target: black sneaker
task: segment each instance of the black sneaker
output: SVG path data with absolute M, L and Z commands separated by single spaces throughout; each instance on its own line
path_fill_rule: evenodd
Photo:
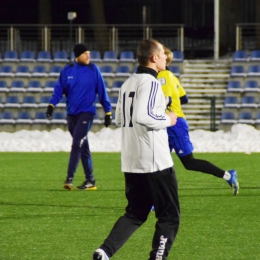
M 72 190 L 73 188 L 72 189 L 73 184 L 72 183 L 73 179 L 71 178 L 67 178 L 64 183 L 63 188 L 67 189 L 68 190 Z
M 83 184 L 79 186 L 77 186 L 78 189 L 83 190 L 97 190 L 97 187 L 95 185 L 95 181 L 86 181 L 84 182 L 83 183 Z

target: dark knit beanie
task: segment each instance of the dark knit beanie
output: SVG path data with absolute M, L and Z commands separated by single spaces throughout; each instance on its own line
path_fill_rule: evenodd
M 73 50 L 74 54 L 74 56 L 77 58 L 78 57 L 83 53 L 87 51 L 89 51 L 89 50 L 85 45 L 80 43 L 81 44 L 76 44 Z

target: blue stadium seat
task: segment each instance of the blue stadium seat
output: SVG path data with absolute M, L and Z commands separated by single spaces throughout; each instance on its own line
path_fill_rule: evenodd
M 33 71 L 31 75 L 33 77 L 47 77 L 48 75 L 46 69 L 47 68 L 43 65 L 35 65 L 33 69 Z
M 247 111 L 246 112 L 244 111 L 242 112 L 240 112 L 238 116 L 238 123 L 247 124 L 254 124 L 255 122 L 255 120 L 253 120 L 253 117 L 251 112 Z
M 241 65 L 234 65 L 236 66 L 232 66 L 231 69 L 230 76 L 233 77 L 242 77 L 246 76 L 244 69 L 245 68 Z
M 0 51 L 0 62 L 2 62 L 2 56 Z
M 100 71 L 103 77 L 104 76 L 114 77 L 116 75 L 113 73 L 113 69 L 111 65 L 104 65 L 100 67 Z
M 21 108 L 36 108 L 38 106 L 36 102 L 36 100 L 34 96 L 25 96 L 23 99 L 23 101 L 21 105 Z
M 14 76 L 13 69 L 11 65 L 2 65 L 2 67 L 0 69 L 0 76 L 3 77 L 12 77 Z
M 173 51 L 173 61 L 176 62 L 183 62 L 184 58 L 184 53 L 181 51 Z
M 64 51 L 56 51 L 54 54 L 53 61 L 56 62 L 69 62 L 68 55 L 68 53 L 67 52 L 63 50 Z
M 250 55 L 249 61 L 260 61 L 260 50 L 253 50 Z
M 238 50 L 234 52 L 233 57 L 233 61 L 242 62 L 240 61 L 246 62 L 248 60 L 247 53 L 245 50 Z
M 239 81 L 229 81 L 227 87 L 227 92 L 236 92 L 240 93 L 243 92 L 243 87 L 242 89 L 241 82 Z
M 21 80 L 13 80 L 11 83 L 10 90 L 8 91 L 13 92 L 24 92 L 26 91 L 24 82 Z
M 6 101 L 4 107 L 7 108 L 20 108 L 20 104 L 19 99 L 17 96 L 8 96 L 6 99 Z
M 7 82 L 4 80 L 0 80 L 0 92 L 8 92 L 9 91 Z
M 125 81 L 116 80 L 114 82 L 113 80 L 112 89 L 111 87 L 111 92 L 118 92 L 124 82 Z
M 224 103 L 224 107 L 229 108 L 239 108 L 240 106 L 240 104 L 238 102 L 238 98 L 235 96 L 227 96 L 229 97 L 225 97 Z
M 260 65 L 251 65 L 248 67 L 248 71 L 247 76 L 260 76 Z
M 117 102 L 118 100 L 118 96 L 111 96 L 113 97 L 109 97 L 110 102 L 112 107 L 116 107 Z
M 20 61 L 25 62 L 35 62 L 35 53 L 33 51 L 27 50 L 25 52 L 24 50 L 21 54 L 21 56 Z
M 41 96 L 38 106 L 40 108 L 47 108 L 48 105 L 51 98 L 50 96 Z
M 6 51 L 4 57 L 3 61 L 4 59 L 4 61 L 13 62 L 17 62 L 19 61 L 18 56 L 18 55 L 17 51 Z
M 120 56 L 119 61 L 122 62 L 134 62 L 136 61 L 134 57 L 134 53 L 131 51 L 122 51 L 120 54 Z
M 48 51 L 41 51 L 39 52 L 38 52 L 36 61 L 37 60 L 39 62 L 52 62 L 51 55 L 52 54 Z
M 90 58 L 91 62 L 101 62 L 102 61 L 100 52 L 96 50 L 91 50 L 90 53 Z
M 42 92 L 41 82 L 38 80 L 32 80 L 30 81 L 29 81 L 28 85 L 27 92 Z
M 45 83 L 43 91 L 44 92 L 52 93 L 53 92 L 56 81 L 52 80 L 47 80 Z
M 259 92 L 259 88 L 258 83 L 256 80 L 248 80 L 250 81 L 246 81 L 245 84 L 244 88 L 244 92 Z
M 237 120 L 235 118 L 235 114 L 232 112 L 223 112 L 221 116 L 221 123 L 226 124 L 233 124 L 237 123 Z
M 16 122 L 16 123 L 23 124 L 30 124 L 32 123 L 31 114 L 28 112 L 26 112 L 22 111 L 24 112 L 19 112 L 18 115 Z
M 62 112 L 54 112 L 52 116 L 52 118 L 50 122 L 52 124 L 67 124 L 67 122 L 65 114 Z
M 34 124 L 49 124 L 50 121 L 47 119 L 45 112 L 36 112 L 35 117 L 33 121 Z
M 169 67 L 168 65 L 169 70 L 177 77 L 181 76 L 180 75 L 180 70 L 179 66 L 170 65 Z
M 108 50 L 110 51 L 105 51 L 104 54 L 103 61 L 108 62 L 118 62 L 117 56 L 117 52 L 116 51 Z
M 8 111 L 4 111 L 3 113 L 2 111 L 0 122 L 2 124 L 14 124 L 15 122 L 13 113 Z
M 30 77 L 31 75 L 30 71 L 28 66 L 24 65 L 18 65 L 17 69 L 16 70 L 15 76 L 18 77 Z
M 0 108 L 3 108 L 4 106 L 2 102 L 2 97 L 0 97 Z
M 116 70 L 115 76 L 118 77 L 127 77 L 131 76 L 130 70 L 128 66 L 126 65 L 119 65 Z
M 48 77 L 59 77 L 60 75 L 60 73 L 62 69 L 62 67 L 58 65 L 54 65 L 50 67 L 50 70 L 48 75 L 50 76 Z
M 255 124 L 258 124 L 259 126 L 260 122 L 260 111 L 259 111 L 256 116 Z
M 254 108 L 258 107 L 258 105 L 256 101 L 256 98 L 253 96 L 246 96 L 242 97 L 242 98 L 240 107 L 243 108 Z

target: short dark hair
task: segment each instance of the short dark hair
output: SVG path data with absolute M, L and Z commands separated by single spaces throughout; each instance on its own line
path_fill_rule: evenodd
M 147 39 L 140 42 L 137 48 L 137 58 L 140 66 L 146 66 L 148 63 L 150 59 L 154 54 L 159 52 L 159 50 L 158 46 L 159 42 L 157 40 L 151 39 Z

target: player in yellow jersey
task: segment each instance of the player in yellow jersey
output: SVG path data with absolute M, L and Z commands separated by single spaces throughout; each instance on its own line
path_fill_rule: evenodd
M 225 179 L 228 183 L 233 189 L 234 196 L 238 194 L 239 186 L 237 178 L 237 174 L 235 170 L 226 171 L 221 169 L 209 162 L 204 160 L 194 158 L 192 151 L 194 150 L 192 143 L 189 136 L 189 127 L 184 114 L 181 107 L 182 104 L 188 103 L 188 98 L 184 89 L 180 83 L 179 79 L 173 75 L 173 74 L 166 66 L 166 70 L 159 72 L 157 78 L 161 83 L 163 92 L 167 100 L 168 105 L 167 109 L 174 112 L 177 116 L 177 123 L 173 126 L 167 128 L 169 145 L 170 151 L 174 149 L 176 154 L 179 158 L 184 166 L 188 170 L 197 171 L 214 175 L 214 176 Z M 172 62 L 173 58 L 172 52 L 168 48 L 164 47 L 167 58 L 167 66 Z

